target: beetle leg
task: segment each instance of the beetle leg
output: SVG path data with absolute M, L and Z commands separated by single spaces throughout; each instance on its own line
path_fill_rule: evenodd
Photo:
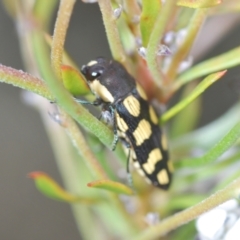
M 130 173 L 130 157 L 131 151 L 134 151 L 131 148 L 131 146 L 129 142 L 128 141 L 127 142 L 125 138 L 121 138 L 122 143 L 124 146 L 125 147 L 128 149 L 127 164 L 126 170 L 127 172 L 127 176 L 128 184 L 132 189 L 133 187 L 133 181 L 132 177 Z
M 102 104 L 102 100 L 98 98 L 95 100 L 93 101 L 95 102 L 90 102 L 86 100 L 74 98 L 76 102 L 83 104 L 87 104 L 91 105 L 98 106 Z
M 117 125 L 115 115 L 115 110 L 110 104 L 109 107 L 112 117 L 113 121 L 113 125 L 114 137 L 113 142 L 111 147 L 112 151 L 114 151 L 119 140 L 119 137 L 117 131 Z

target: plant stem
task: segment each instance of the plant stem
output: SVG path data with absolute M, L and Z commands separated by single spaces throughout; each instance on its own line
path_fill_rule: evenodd
M 138 24 L 133 20 L 137 21 L 140 16 L 141 12 L 141 10 L 137 2 L 138 1 L 132 0 L 124 0 L 124 4 L 126 7 L 126 13 L 129 22 L 127 23 L 131 25 L 131 27 L 132 31 L 135 37 L 140 37 L 140 33 L 139 24 Z
M 66 187 L 70 192 L 77 194 L 86 195 L 86 188 L 83 187 L 85 182 L 89 180 L 86 179 L 86 175 L 88 173 L 87 169 L 81 170 L 85 167 L 82 163 L 81 159 L 72 146 L 66 134 L 64 129 L 58 125 L 53 121 L 49 117 L 46 113 L 46 105 L 42 103 L 37 105 L 37 107 L 40 113 L 47 133 L 56 159 L 56 162 Z M 72 208 L 76 221 L 77 226 L 80 234 L 82 235 L 83 239 L 93 239 L 97 237 L 96 232 L 88 230 L 87 226 L 91 225 L 94 220 L 92 213 L 90 208 L 84 205 L 80 204 L 69 204 Z M 83 174 L 84 171 L 86 174 Z
M 227 71 L 223 71 L 221 72 L 215 73 L 208 76 L 200 83 L 198 85 L 187 97 L 180 102 L 178 103 L 165 113 L 163 114 L 161 118 L 161 122 L 164 123 L 170 119 L 186 107 L 200 95 L 211 85 L 222 77 L 226 72 Z
M 230 199 L 239 197 L 240 191 L 240 177 L 226 187 L 207 198 L 194 206 L 175 214 L 172 216 L 165 219 L 157 225 L 151 227 L 146 230 L 141 234 L 133 240 L 151 240 L 156 239 L 166 234 L 180 226 L 187 223 L 196 218 L 202 214 L 225 202 Z
M 189 22 L 189 25 L 187 30 L 187 34 L 183 42 L 174 55 L 168 70 L 166 74 L 169 80 L 173 81 L 178 72 L 178 68 L 188 53 L 190 49 L 191 48 L 199 30 L 202 25 L 204 20 L 205 20 L 207 13 L 207 9 L 197 9 L 194 14 L 192 18 Z
M 162 74 L 159 68 L 157 60 L 157 53 L 161 39 L 162 39 L 167 23 L 171 17 L 172 11 L 176 4 L 176 0 L 166 0 L 162 8 L 154 25 L 154 27 L 149 40 L 147 48 L 147 54 L 146 58 L 148 67 L 153 79 L 157 86 L 162 87 L 163 83 Z
M 216 160 L 234 144 L 240 137 L 240 122 L 238 122 L 219 142 L 206 153 L 205 153 L 202 157 L 196 158 L 185 159 L 176 164 L 177 165 L 183 167 L 197 167 L 204 166 Z
M 70 115 L 86 129 L 91 132 L 95 135 L 107 146 L 111 146 L 113 139 L 113 134 L 111 130 L 105 125 L 101 122 L 96 119 L 93 115 L 89 113 L 89 111 L 74 101 L 72 97 L 65 89 L 61 83 L 56 78 L 52 71 L 50 62 L 48 56 L 49 52 L 44 38 L 41 32 L 36 30 L 33 35 L 33 43 L 36 56 L 38 56 L 39 65 L 44 69 L 44 79 L 50 91 L 55 98 L 55 100 L 62 109 L 64 110 Z
M 62 80 L 61 73 L 62 58 L 63 52 L 64 44 L 66 37 L 67 30 L 75 1 L 76 0 L 61 0 L 60 2 L 60 6 L 58 12 L 57 18 L 55 24 L 53 37 L 52 42 L 51 55 L 52 65 L 55 72 L 60 81 L 61 78 Z
M 94 117 L 83 107 L 74 101 L 70 94 L 65 90 L 62 84 L 55 76 L 51 68 L 50 61 L 48 57 L 48 49 L 44 38 L 41 32 L 36 30 L 33 35 L 34 50 L 36 55 L 40 61 L 40 66 L 44 67 L 45 78 L 44 78 L 47 85 L 52 93 L 56 98 L 58 105 L 71 116 L 75 119 L 84 127 L 90 131 L 98 137 L 103 138 L 108 142 L 107 146 L 111 145 L 113 139 L 113 135 L 111 130 L 98 120 Z M 115 206 L 120 218 L 124 221 L 126 231 L 133 233 L 138 227 L 136 223 L 129 218 L 129 215 L 124 207 L 122 203 L 119 199 L 115 194 L 108 194 L 108 196 L 111 201 Z M 103 176 L 103 173 L 99 170 L 98 166 L 94 165 L 94 170 L 98 170 L 96 174 Z M 81 139 L 72 139 L 74 142 L 81 145 Z M 71 132 L 71 136 L 73 137 L 82 138 Z M 71 131 L 75 131 L 77 126 L 71 126 Z M 77 145 L 81 149 L 82 146 Z
M 86 142 L 84 137 L 79 128 L 73 119 L 67 114 L 63 111 L 60 112 L 61 116 L 59 116 L 63 119 L 66 130 L 73 144 L 76 148 L 81 156 L 85 159 L 85 162 L 88 167 L 89 170 L 96 179 L 106 179 L 108 178 L 101 166 Z
M 17 70 L 0 64 L 0 82 L 4 82 L 23 89 L 26 90 L 33 92 L 42 96 L 52 101 L 55 99 L 48 89 L 45 84 L 42 80 L 32 75 L 27 73 L 20 70 Z
M 111 1 L 107 0 L 98 0 L 99 7 L 102 14 L 103 21 L 105 28 L 108 41 L 112 55 L 114 59 L 120 62 L 121 62 L 127 69 L 129 65 L 129 61 L 126 57 L 126 55 L 123 48 L 118 30 L 116 23 L 116 18 L 114 17 L 113 10 L 111 5 Z
M 175 84 L 174 90 L 175 89 L 176 90 L 185 84 L 200 77 L 204 76 L 213 72 L 215 72 L 234 67 L 240 64 L 240 47 L 236 47 L 236 48 L 217 56 L 204 61 L 194 66 L 179 76 L 174 84 Z

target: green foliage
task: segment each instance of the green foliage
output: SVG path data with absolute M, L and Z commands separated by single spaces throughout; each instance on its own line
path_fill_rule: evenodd
M 86 83 L 84 79 L 78 71 L 70 66 L 63 65 L 61 69 L 62 69 L 62 74 L 63 84 L 66 89 L 72 94 L 75 96 L 79 96 L 78 95 L 82 96 L 87 94 L 90 92 L 89 88 Z
M 140 25 L 142 40 L 142 45 L 145 47 L 147 47 L 150 35 L 152 31 L 158 15 L 161 9 L 161 1 L 155 0 L 151 1 L 151 2 L 147 0 L 143 0 L 142 3 L 142 10 L 140 20 Z
M 94 188 L 98 188 L 103 189 L 114 192 L 119 194 L 132 195 L 133 195 L 133 193 L 132 189 L 131 189 L 125 185 L 122 184 L 118 182 L 115 182 L 107 179 L 105 180 L 99 180 L 94 182 L 88 183 L 88 186 Z
M 43 194 L 48 197 L 53 199 L 70 203 L 92 204 L 96 203 L 100 201 L 100 199 L 88 198 L 81 197 L 70 193 L 66 191 L 61 187 L 49 176 L 45 173 L 41 172 L 33 172 L 27 175 L 33 179 L 38 190 Z
M 200 98 L 210 85 L 221 79 L 227 69 L 240 65 L 240 55 L 238 47 L 213 58 L 201 62 L 181 73 L 181 65 L 186 59 L 200 29 L 208 16 L 222 12 L 223 6 L 229 11 L 239 9 L 239 3 L 232 1 L 221 3 L 215 0 L 180 1 L 168 0 L 164 2 L 142 0 L 142 6 L 136 1 L 124 0 L 124 11 L 117 20 L 113 13 L 113 7 L 117 6 L 118 1 L 97 0 L 102 14 L 107 37 L 113 58 L 119 61 L 143 84 L 147 94 L 159 104 L 166 104 L 181 87 L 188 84 L 181 100 L 163 114 L 159 121 L 163 127 L 167 125 L 170 119 L 173 119 L 172 129 L 168 135 L 175 169 L 173 185 L 167 193 L 146 184 L 142 178 L 133 172 L 134 190 L 121 183 L 117 173 L 122 164 L 125 168 L 126 157 L 119 145 L 113 154 L 107 150 L 111 145 L 113 138 L 112 130 L 94 116 L 83 106 L 75 102 L 72 95 L 79 95 L 90 99 L 89 90 L 74 62 L 64 50 L 64 43 L 75 0 L 62 0 L 58 8 L 57 19 L 53 19 L 57 1 L 36 0 L 33 9 L 19 1 L 15 5 L 13 1 L 4 1 L 6 9 L 17 23 L 26 28 L 24 36 L 19 36 L 20 44 L 28 73 L 0 65 L 0 81 L 31 91 L 57 103 L 60 108 L 59 122 L 63 128 L 56 128 L 56 123 L 46 120 L 46 128 L 67 189 L 66 191 L 44 173 L 35 172 L 30 175 L 34 180 L 39 191 L 53 199 L 72 203 L 74 214 L 84 239 L 107 239 L 111 238 L 145 240 L 155 239 L 165 235 L 165 239 L 171 239 L 170 231 L 175 230 L 180 226 L 193 220 L 205 211 L 209 210 L 223 202 L 239 195 L 239 172 L 226 171 L 239 160 L 239 139 L 240 135 L 239 104 L 235 105 L 226 113 L 211 123 L 199 129 L 195 129 L 202 109 Z M 164 37 L 170 32 L 178 32 L 182 27 L 186 32 L 180 44 L 173 39 L 169 47 L 174 50 L 171 56 L 159 55 L 159 46 L 164 43 Z M 214 179 L 224 172 L 226 176 L 225 180 L 216 184 L 212 190 L 205 188 L 199 193 L 193 186 Z M 149 212 L 157 212 L 164 219 L 150 228 L 142 220 Z M 194 236 L 193 223 L 181 227 L 174 240 L 181 240 L 185 235 L 189 239 Z M 146 51 L 145 59 L 139 57 L 135 41 L 140 36 Z M 107 228 L 98 228 L 96 232 L 88 231 L 88 227 L 96 220 L 95 215 Z M 49 27 L 52 20 L 56 21 L 53 38 L 49 37 Z M 192 154 L 194 149 L 202 149 L 203 155 L 198 158 Z M 46 112 L 41 103 L 36 102 L 37 110 Z M 119 200 L 121 195 L 127 195 L 124 201 Z M 139 17 L 139 22 L 133 21 L 133 17 Z M 42 79 L 33 76 L 37 72 Z M 200 80 L 198 84 L 193 81 Z

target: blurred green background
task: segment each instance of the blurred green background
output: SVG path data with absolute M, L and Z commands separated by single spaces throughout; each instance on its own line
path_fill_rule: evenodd
M 37 170 L 46 172 L 59 182 L 61 181 L 51 148 L 38 113 L 22 101 L 22 90 L 1 83 L 0 88 L 0 207 L 0 239 L 23 240 L 33 239 L 38 240 L 43 239 L 74 240 L 80 238 L 70 208 L 67 204 L 53 201 L 44 197 L 36 190 L 32 180 L 26 178 L 29 172 Z M 67 37 L 66 48 L 79 66 L 98 56 L 111 57 L 102 24 L 101 17 L 97 4 L 84 4 L 77 0 Z M 203 107 L 204 111 L 201 117 L 201 125 L 214 119 L 229 108 L 240 97 L 240 68 L 236 68 L 229 71 L 225 77 L 204 93 Z M 21 60 L 15 25 L 0 4 L 0 63 L 18 69 L 25 69 Z M 219 43 L 213 48 L 205 52 L 204 57 L 208 58 L 239 45 L 240 41 L 240 26 L 239 21 L 234 28 L 223 37 L 218 35 Z M 199 40 L 193 53 L 200 59 L 200 53 L 204 53 L 203 48 L 210 43 L 210 37 L 216 37 L 218 28 L 228 28 L 217 20 L 214 26 L 209 29 L 205 29 Z M 234 21 L 240 17 L 232 16 Z
M 0 194 L 0 240 L 31 240 L 55 239 L 62 240 L 69 239 L 74 240 L 80 238 L 69 205 L 65 203 L 58 202 L 48 199 L 40 194 L 35 188 L 33 181 L 26 176 L 29 172 L 37 170 L 46 172 L 59 182 L 62 183 L 46 133 L 38 112 L 23 102 L 21 90 L 5 84 L 1 84 L 0 89 Z M 99 55 L 110 56 L 106 39 L 101 21 L 101 16 L 97 4 L 89 5 L 78 3 L 75 8 L 67 38 L 67 48 L 72 56 L 78 64 L 82 64 Z M 5 11 L 1 3 L 0 5 L 0 63 L 18 69 L 24 69 L 23 63 L 21 59 L 17 36 L 15 25 Z

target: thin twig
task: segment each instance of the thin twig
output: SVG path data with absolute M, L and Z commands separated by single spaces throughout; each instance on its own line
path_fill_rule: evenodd
M 159 44 L 163 36 L 167 23 L 171 17 L 172 11 L 174 8 L 176 4 L 176 0 L 169 0 L 167 1 L 166 1 L 162 8 L 156 21 L 152 32 L 149 41 L 147 48 L 147 55 L 146 59 L 147 61 L 148 67 L 152 75 L 153 79 L 157 86 L 162 87 L 163 83 L 162 73 L 160 71 L 157 60 L 157 53 L 159 46 Z
M 62 59 L 64 43 L 66 38 L 67 29 L 69 24 L 74 4 L 75 4 L 75 0 L 61 0 L 60 5 L 58 12 L 57 18 L 55 24 L 54 32 L 52 42 L 51 55 L 52 65 L 55 72 L 58 78 L 61 79 L 61 71 Z
M 120 62 L 127 68 L 131 65 L 128 64 L 129 60 L 126 57 L 121 41 L 116 22 L 117 21 L 114 16 L 113 11 L 111 4 L 111 1 L 103 0 L 98 0 L 99 7 L 102 14 L 103 21 L 105 28 L 108 41 L 112 55 L 114 59 Z
M 182 225 L 187 223 L 204 213 L 225 202 L 230 199 L 239 197 L 240 191 L 240 177 L 226 187 L 212 195 L 208 198 L 197 204 L 196 205 L 167 218 L 158 224 L 146 230 L 141 234 L 133 240 L 153 240 L 158 238 L 166 234 Z

